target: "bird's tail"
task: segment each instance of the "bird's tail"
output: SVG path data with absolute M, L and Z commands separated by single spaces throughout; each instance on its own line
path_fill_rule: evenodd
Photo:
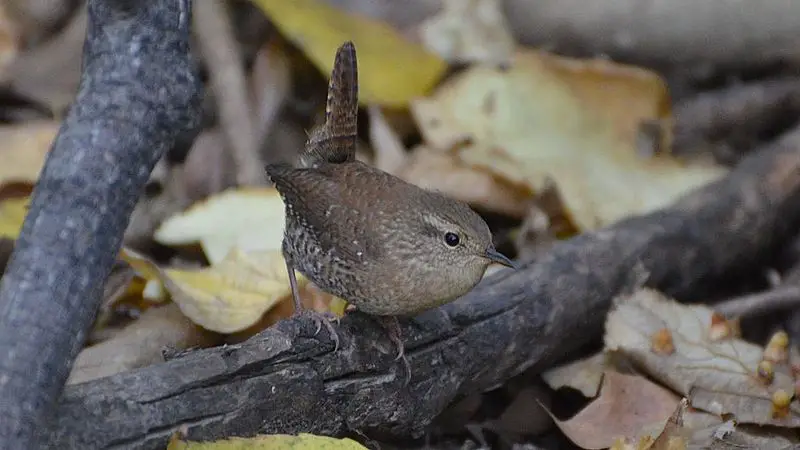
M 311 132 L 301 159 L 301 166 L 308 167 L 314 167 L 324 163 L 340 163 L 354 161 L 356 149 L 358 101 L 358 73 L 356 51 L 353 43 L 347 40 L 337 51 L 329 83 L 326 107 L 326 119 L 324 124 Z

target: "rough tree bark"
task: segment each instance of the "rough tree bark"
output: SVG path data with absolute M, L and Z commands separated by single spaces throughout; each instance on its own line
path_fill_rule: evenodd
M 97 310 L 104 281 L 114 263 L 128 219 L 153 166 L 163 153 L 198 124 L 201 86 L 189 59 L 190 0 L 90 0 L 81 82 L 77 96 L 55 140 L 31 200 L 31 206 L 0 287 L 0 441 L 4 449 L 32 449 L 58 397 Z
M 420 435 L 436 415 L 461 395 L 490 389 L 528 368 L 543 369 L 556 357 L 599 339 L 605 315 L 614 296 L 637 286 L 643 273 L 648 273 L 647 284 L 682 299 L 696 298 L 722 277 L 761 267 L 800 227 L 800 129 L 741 162 L 727 177 L 681 199 L 673 206 L 559 243 L 541 259 L 516 272 L 507 269 L 483 281 L 474 291 L 452 304 L 405 322 L 403 331 L 413 376 L 406 387 L 403 365 L 394 360 L 394 348 L 378 325 L 358 313 L 344 318 L 339 329 L 341 348 L 332 354 L 333 344 L 324 331 L 312 339 L 313 323 L 296 319 L 285 320 L 243 344 L 195 351 L 168 362 L 67 388 L 58 409 L 58 419 L 49 431 L 50 445 L 58 449 L 107 448 L 163 449 L 169 435 L 186 425 L 190 439 L 212 439 L 241 434 L 310 432 L 337 436 L 355 431 L 376 438 Z

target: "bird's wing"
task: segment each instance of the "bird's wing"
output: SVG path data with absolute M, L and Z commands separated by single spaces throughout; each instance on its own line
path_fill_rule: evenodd
M 379 251 L 371 242 L 371 222 L 363 217 L 364 209 L 354 204 L 349 200 L 360 194 L 348 190 L 341 185 L 341 181 L 328 172 L 315 169 L 297 169 L 281 165 L 272 165 L 267 167 L 267 172 L 287 206 L 287 213 L 295 221 L 303 226 L 315 237 L 323 252 L 333 251 L 341 258 L 356 261 L 365 258 L 377 258 Z

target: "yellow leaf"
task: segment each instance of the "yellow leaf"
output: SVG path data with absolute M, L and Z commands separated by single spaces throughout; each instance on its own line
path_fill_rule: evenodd
M 644 213 L 667 205 L 686 192 L 721 176 L 725 171 L 719 167 L 687 166 L 664 152 L 645 157 L 637 146 L 643 122 L 668 120 L 669 100 L 665 83 L 656 75 L 644 70 L 603 61 L 582 61 L 564 58 L 537 51 L 518 51 L 510 68 L 505 71 L 483 66 L 476 66 L 450 80 L 430 98 L 415 100 L 412 111 L 428 145 L 440 151 L 458 150 L 459 158 L 465 163 L 489 170 L 505 180 L 538 192 L 546 186 L 548 178 L 554 181 L 565 208 L 579 228 L 585 230 L 603 226 L 630 215 Z M 669 143 L 665 137 L 660 143 Z
M 0 237 L 8 237 L 13 239 L 17 238 L 28 210 L 29 197 L 23 198 L 11 198 L 0 201 Z
M 360 101 L 365 104 L 373 103 L 394 107 L 405 107 L 411 99 L 425 94 L 439 80 L 448 65 L 438 56 L 430 52 L 420 45 L 409 41 L 389 25 L 364 16 L 344 12 L 320 0 L 252 0 L 292 42 L 302 49 L 313 63 L 326 75 L 330 73 L 337 48 L 348 39 L 355 43 L 358 58 Z
M 19 182 L 25 182 L 32 183 L 36 181 L 43 165 L 52 143 L 60 125 L 56 122 L 31 122 L 23 125 L 12 125 L 0 127 L 0 142 L 4 143 L 0 151 L 0 158 L 4 162 L 0 167 L 0 186 L 8 183 Z
M 139 255 L 134 251 L 127 248 L 123 248 L 120 253 L 119 257 L 126 262 L 133 268 L 141 281 L 136 283 L 138 291 L 138 296 L 151 302 L 158 303 L 165 301 L 166 299 L 165 289 L 161 280 L 161 274 L 158 268 L 155 264 Z
M 212 266 L 220 262 L 235 248 L 247 252 L 254 251 L 277 250 L 281 248 L 285 215 L 284 204 L 275 188 L 244 188 L 227 190 L 196 204 L 187 210 L 168 219 L 157 230 L 154 237 L 156 241 L 165 245 L 181 245 L 199 242 Z
M 171 283 L 163 283 L 164 287 L 180 305 L 185 314 L 196 323 L 213 330 L 228 333 L 246 328 L 254 323 L 279 300 L 290 297 L 288 277 L 281 249 L 285 219 L 285 211 L 282 199 L 274 188 L 243 188 L 229 190 L 211 197 L 164 222 L 156 232 L 155 239 L 164 245 L 181 245 L 199 242 L 212 266 L 202 271 L 176 271 L 172 269 L 160 270 L 147 261 L 125 259 L 146 278 L 150 279 L 147 292 L 158 292 L 157 286 L 153 284 L 153 270 L 159 280 L 171 279 Z M 318 289 L 306 290 L 307 280 L 300 272 L 296 272 L 301 298 L 306 308 L 329 310 L 340 316 L 344 313 L 344 302 L 327 294 L 316 296 Z M 282 318 L 292 313 L 277 309 L 278 317 Z
M 290 435 L 260 435 L 250 438 L 233 438 L 211 442 L 197 442 L 183 441 L 173 436 L 166 450 L 318 450 L 366 450 L 364 446 L 348 438 L 339 439 L 302 433 L 296 436 Z
M 290 294 L 290 290 L 287 271 L 280 250 L 269 250 L 245 253 L 237 249 L 232 250 L 226 258 L 211 267 L 196 270 L 161 268 L 146 258 L 128 249 L 124 249 L 121 256 L 138 271 L 156 275 L 184 314 L 195 323 L 209 330 L 221 333 L 231 333 L 240 331 L 256 323 L 262 315 L 279 301 Z M 298 286 L 303 286 L 308 282 L 303 276 L 297 276 Z

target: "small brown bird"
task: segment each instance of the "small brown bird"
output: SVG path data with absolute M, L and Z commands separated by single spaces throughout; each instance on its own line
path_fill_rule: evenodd
M 286 221 L 282 246 L 297 314 L 303 311 L 298 292 L 294 269 L 298 270 L 323 290 L 343 299 L 363 312 L 380 318 L 409 370 L 396 316 L 411 316 L 452 301 L 470 291 L 479 281 L 491 262 L 513 267 L 513 263 L 493 247 L 491 232 L 485 221 L 466 204 L 438 193 L 419 188 L 385 172 L 355 160 L 358 100 L 357 70 L 355 48 L 351 42 L 346 42 L 337 52 L 329 85 L 325 124 L 311 133 L 298 168 L 287 165 L 268 165 L 265 169 L 285 202 Z M 338 347 L 338 336 L 329 321 L 319 313 L 307 311 L 317 321 L 318 329 L 325 323 Z

